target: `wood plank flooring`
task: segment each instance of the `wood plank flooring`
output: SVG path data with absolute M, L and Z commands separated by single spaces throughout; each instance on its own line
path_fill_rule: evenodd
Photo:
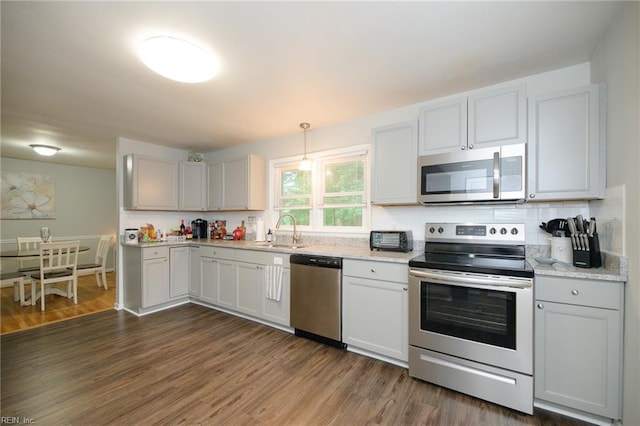
M 14 300 L 13 287 L 4 287 L 0 289 L 0 334 L 5 334 L 64 320 L 107 310 L 115 309 L 115 273 L 111 272 L 107 274 L 108 289 L 106 290 L 102 287 L 98 287 L 94 275 L 82 276 L 78 278 L 78 305 L 74 304 L 73 300 L 55 295 L 46 295 L 45 304 L 46 310 L 42 313 L 39 300 L 35 306 L 22 306 Z M 30 294 L 30 286 L 27 284 L 25 293 Z M 60 286 L 65 287 L 63 282 Z
M 194 304 L 189 304 L 141 317 L 113 310 L 1 336 L 1 415 L 32 419 L 38 424 L 93 425 L 217 424 L 248 425 L 415 425 L 583 425 L 580 421 L 539 410 L 529 416 L 411 378 L 405 369 L 298 337 L 282 331 Z

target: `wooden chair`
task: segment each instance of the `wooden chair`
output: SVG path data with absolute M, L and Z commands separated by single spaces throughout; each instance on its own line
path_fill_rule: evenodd
M 101 236 L 96 249 L 95 263 L 85 264 L 77 264 L 77 272 L 78 276 L 82 276 L 89 275 L 93 273 L 95 274 L 97 285 L 106 289 L 108 288 L 106 277 L 106 263 L 109 251 L 111 247 L 111 235 L 105 235 Z
M 39 273 L 31 275 L 31 301 L 34 306 L 38 297 L 41 301 L 41 310 L 45 311 L 45 298 L 46 294 L 56 294 L 71 298 L 73 295 L 74 304 L 77 304 L 77 261 L 79 249 L 79 241 L 74 241 L 70 242 L 50 243 L 41 243 L 40 248 L 40 268 Z M 45 291 L 45 286 L 65 281 L 67 285 L 66 293 L 57 288 L 49 288 L 49 292 Z M 40 287 L 39 292 L 36 288 L 36 281 L 40 281 Z
M 17 237 L 17 242 L 18 252 L 30 251 L 37 250 L 41 243 L 43 242 L 41 237 Z M 33 265 L 27 265 L 29 262 L 38 258 L 37 256 L 30 257 L 23 258 L 19 258 L 19 267 L 16 271 L 26 274 L 32 273 L 38 271 L 39 266 Z
M 15 271 L 16 272 L 12 272 L 0 273 L 0 285 L 3 286 L 6 284 L 12 284 L 14 291 L 14 301 L 20 301 L 21 306 L 26 305 L 24 287 L 24 280 L 25 276 L 23 273 Z

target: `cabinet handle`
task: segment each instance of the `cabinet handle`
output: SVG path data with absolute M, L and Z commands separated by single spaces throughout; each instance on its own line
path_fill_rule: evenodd
M 461 146 L 461 150 L 465 150 L 466 148 L 466 146 Z
M 407 292 L 406 291 L 408 290 L 407 287 L 403 287 L 403 291 Z
M 544 309 L 544 305 L 542 303 L 538 303 L 540 304 L 537 304 L 537 308 L 540 309 Z
M 473 149 L 474 145 L 472 143 L 470 146 L 469 144 L 469 149 Z
M 578 295 L 579 293 L 580 292 L 576 289 L 572 289 L 574 290 L 571 290 L 571 294 L 574 295 Z
M 372 268 L 371 271 L 373 273 L 375 273 L 375 269 Z
M 532 192 L 529 196 L 529 198 L 535 198 L 535 194 L 533 193 Z

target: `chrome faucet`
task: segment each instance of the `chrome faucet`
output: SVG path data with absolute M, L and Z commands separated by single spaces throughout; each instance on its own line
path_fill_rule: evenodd
M 300 242 L 301 236 L 297 231 L 297 224 L 296 219 L 293 215 L 289 214 L 284 214 L 279 217 L 275 227 L 275 229 L 279 229 L 280 227 L 282 218 L 286 217 L 290 217 L 292 219 L 293 223 L 293 230 L 292 243 L 294 247 Z

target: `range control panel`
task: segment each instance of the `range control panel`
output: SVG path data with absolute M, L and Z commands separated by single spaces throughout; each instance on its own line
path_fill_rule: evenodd
M 525 224 L 501 223 L 425 223 L 425 241 L 445 241 L 476 242 L 480 243 L 485 242 L 492 242 L 524 244 L 525 238 Z

